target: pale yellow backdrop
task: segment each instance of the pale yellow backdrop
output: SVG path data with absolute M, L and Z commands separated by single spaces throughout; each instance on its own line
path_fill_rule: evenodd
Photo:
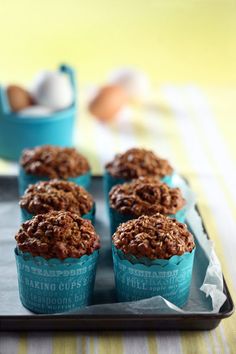
M 192 81 L 204 84 L 209 83 L 236 83 L 236 0 L 77 0 L 0 0 L 0 80 L 5 82 L 14 81 L 27 82 L 39 68 L 54 68 L 59 62 L 64 61 L 73 64 L 77 69 L 81 83 L 104 80 L 110 68 L 126 64 L 134 65 L 147 71 L 155 82 L 169 81 L 174 82 L 181 82 Z

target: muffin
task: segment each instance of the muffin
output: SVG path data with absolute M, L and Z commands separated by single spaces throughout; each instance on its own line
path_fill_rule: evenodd
M 155 296 L 161 296 L 167 300 L 180 307 L 184 306 L 188 299 L 191 282 L 195 247 L 193 236 L 188 230 L 185 224 L 180 223 L 176 220 L 158 213 L 151 216 L 144 215 L 120 225 L 112 237 L 113 243 L 113 258 L 116 286 L 116 290 L 118 301 L 134 301 Z
M 172 185 L 173 173 L 173 169 L 167 160 L 161 158 L 152 152 L 152 151 L 140 148 L 133 148 L 128 150 L 122 154 L 117 154 L 114 159 L 110 162 L 106 164 L 105 169 L 104 183 L 105 185 L 105 192 L 108 194 L 110 190 L 114 185 L 126 182 L 141 177 L 148 177 L 153 176 L 168 184 L 168 185 Z
M 79 217 L 77 214 L 66 211 L 52 211 L 45 214 L 39 214 L 22 224 L 15 237 L 17 244 L 15 251 L 18 276 L 19 292 L 22 303 L 28 309 L 36 313 L 59 313 L 76 310 L 91 303 L 94 284 L 100 239 L 90 221 Z
M 158 179 L 153 177 L 141 177 L 130 182 L 113 186 L 109 194 L 109 212 L 112 235 L 121 222 L 125 222 L 131 219 L 137 218 L 142 215 L 153 215 L 159 212 L 164 215 L 176 218 L 179 222 L 185 222 L 186 207 L 183 207 L 187 204 L 179 188 L 171 188 L 166 184 L 162 182 Z
M 95 208 L 95 204 L 91 195 L 82 187 L 72 182 L 54 179 L 49 181 L 42 181 L 28 187 L 20 200 L 19 204 L 21 208 L 22 218 L 23 222 L 33 217 L 34 215 L 47 213 L 51 211 L 60 211 L 60 210 L 73 212 L 82 217 L 91 220 L 94 224 Z
M 20 171 L 19 182 L 20 196 L 24 193 L 29 184 L 33 184 L 41 180 L 60 179 L 72 181 L 86 188 L 89 186 L 91 177 L 90 168 L 89 164 L 86 158 L 73 148 L 66 148 L 49 145 L 44 145 L 29 149 L 24 149 L 20 161 Z

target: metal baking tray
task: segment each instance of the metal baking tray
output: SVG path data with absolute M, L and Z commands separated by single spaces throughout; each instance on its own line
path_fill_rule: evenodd
M 224 279 L 224 292 L 226 296 L 226 301 L 218 313 L 205 312 L 200 314 L 186 313 L 182 314 L 178 313 L 154 313 L 150 312 L 139 314 L 126 313 L 119 312 L 116 307 L 115 291 L 111 252 L 111 239 L 109 235 L 108 219 L 106 214 L 101 177 L 93 177 L 90 191 L 94 196 L 97 206 L 96 228 L 102 239 L 102 245 L 95 284 L 94 295 L 94 304 L 110 303 L 114 303 L 114 313 L 111 311 L 98 314 L 97 313 L 83 314 L 79 313 L 75 314 L 38 315 L 34 314 L 27 310 L 21 305 L 18 294 L 18 288 L 14 255 L 14 251 L 15 243 L 14 236 L 20 224 L 20 212 L 18 204 L 18 193 L 17 178 L 13 176 L 0 176 L 0 265 L 1 279 L 0 298 L 0 330 L 8 331 L 11 330 L 38 330 L 123 330 L 136 330 L 140 329 L 145 330 L 209 330 L 218 326 L 221 320 L 230 316 L 234 310 L 234 306 L 226 283 Z

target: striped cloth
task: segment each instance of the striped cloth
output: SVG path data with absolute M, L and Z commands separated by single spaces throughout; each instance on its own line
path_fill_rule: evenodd
M 89 159 L 96 174 L 101 173 L 103 164 L 111 158 L 115 152 L 122 151 L 133 146 L 140 146 L 154 150 L 159 154 L 168 158 L 177 169 L 188 178 L 198 198 L 198 202 L 209 233 L 214 242 L 217 254 L 220 259 L 226 279 L 235 302 L 236 302 L 236 185 L 236 141 L 235 137 L 236 129 L 236 89 L 230 87 L 222 88 L 201 88 L 194 86 L 162 86 L 157 88 L 151 102 L 145 106 L 132 108 L 132 112 L 126 112 L 120 120 L 109 125 L 103 125 L 88 115 L 85 110 L 85 106 L 81 108 L 81 115 L 79 120 L 76 138 L 78 147 Z M 68 354 L 80 353 L 103 354 L 166 354 L 175 353 L 196 354 L 236 353 L 236 316 L 234 315 L 227 319 L 222 321 L 219 327 L 212 331 L 190 332 L 186 331 L 178 332 L 171 331 L 161 332 L 137 332 L 57 333 L 2 333 L 0 337 L 0 354 Z M 12 173 L 16 171 L 17 166 L 1 161 L 0 170 L 4 173 Z M 83 96 L 82 102 L 86 101 Z

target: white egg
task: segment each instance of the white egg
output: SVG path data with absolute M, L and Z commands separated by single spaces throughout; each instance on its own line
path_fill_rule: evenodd
M 18 114 L 23 117 L 21 118 L 27 117 L 31 117 L 40 118 L 40 117 L 44 118 L 44 117 L 52 115 L 54 112 L 50 109 L 49 108 L 37 105 L 33 106 L 31 106 L 21 110 L 22 111 L 18 111 Z
M 35 100 L 38 105 L 47 107 L 53 110 L 61 110 L 67 108 L 72 104 L 74 99 L 74 95 L 71 83 L 67 75 L 60 72 L 42 71 L 36 77 L 31 87 L 30 91 Z
M 128 95 L 131 99 L 137 100 L 144 101 L 147 99 L 150 93 L 150 83 L 148 78 L 146 74 L 145 73 L 133 68 L 121 68 L 116 70 L 115 70 L 111 73 L 109 77 L 109 81 L 110 83 L 122 86 L 126 91 Z

